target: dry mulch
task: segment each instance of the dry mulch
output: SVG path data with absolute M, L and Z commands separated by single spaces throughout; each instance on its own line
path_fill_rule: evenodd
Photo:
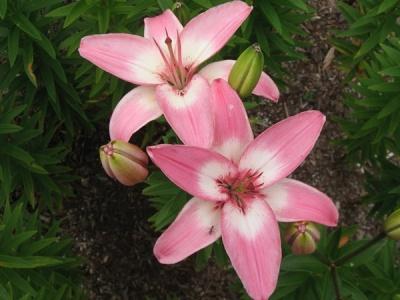
M 180 299 L 235 299 L 239 298 L 229 288 L 236 278 L 231 270 L 221 270 L 212 263 L 201 272 L 195 272 L 193 257 L 175 266 L 164 266 L 159 264 L 152 255 L 152 247 L 157 236 L 146 220 L 155 212 L 140 194 L 142 187 L 126 188 L 112 181 L 105 176 L 98 159 L 98 146 L 107 142 L 107 128 L 100 128 L 95 136 L 82 138 L 77 144 L 75 156 L 71 158 L 72 164 L 77 166 L 76 171 L 82 178 L 81 182 L 75 186 L 77 197 L 65 202 L 65 231 L 75 239 L 75 252 L 88 260 L 84 267 L 85 277 L 85 286 L 91 299 L 168 299 L 168 296 Z M 343 150 L 332 145 L 332 141 L 340 137 L 341 133 L 337 124 L 332 120 L 332 116 L 344 116 L 346 111 L 342 103 L 343 89 L 341 85 L 342 76 L 334 65 L 334 59 L 331 65 L 323 69 L 325 58 L 330 49 L 326 39 L 332 29 L 342 25 L 341 17 L 332 5 L 332 1 L 316 1 L 310 1 L 316 9 L 316 16 L 304 26 L 310 34 L 311 47 L 303 50 L 310 60 L 303 62 L 296 62 L 287 67 L 293 72 L 287 91 L 282 92 L 280 104 L 263 103 L 250 115 L 259 117 L 264 123 L 255 130 L 260 131 L 271 124 L 300 111 L 311 109 L 319 109 L 327 115 L 327 123 L 315 148 L 304 164 L 292 176 L 312 185 L 331 196 L 340 209 L 342 224 L 353 224 L 355 217 L 366 231 L 370 225 L 365 222 L 365 212 L 360 207 L 359 199 L 362 192 L 362 175 L 346 164 Z

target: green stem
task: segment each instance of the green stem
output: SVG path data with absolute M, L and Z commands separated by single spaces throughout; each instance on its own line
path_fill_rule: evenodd
M 363 252 L 386 237 L 386 233 L 383 231 L 382 231 L 374 238 L 368 242 L 366 244 L 343 256 L 334 261 L 333 264 L 337 267 L 342 265 L 348 261 L 349 260 Z
M 383 231 L 381 232 L 375 237 L 364 245 L 330 263 L 328 262 L 327 264 L 330 268 L 330 272 L 332 277 L 336 298 L 336 300 L 342 300 L 339 283 L 339 279 L 337 271 L 337 268 L 356 256 L 360 254 L 375 244 L 387 237 L 387 234 L 391 232 L 400 228 L 400 225 L 390 228 L 387 232 Z M 316 254 L 320 259 L 326 263 L 328 261 L 319 253 Z
M 330 268 L 331 274 L 333 281 L 334 289 L 336 297 L 336 300 L 342 300 L 342 298 L 339 285 L 339 281 L 337 272 L 337 268 L 335 264 L 332 263 L 331 267 Z

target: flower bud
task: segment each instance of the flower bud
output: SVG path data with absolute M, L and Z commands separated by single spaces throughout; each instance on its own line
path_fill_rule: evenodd
M 187 6 L 182 2 L 181 1 L 177 1 L 173 4 L 172 9 L 172 10 L 182 24 L 184 25 L 189 21 L 190 17 L 189 10 Z
M 285 232 L 285 240 L 291 247 L 293 254 L 298 255 L 304 255 L 313 253 L 316 250 L 317 244 L 320 238 L 320 234 L 317 228 L 313 223 L 309 222 L 301 221 L 303 222 L 298 222 L 290 224 L 287 228 Z
M 241 97 L 246 97 L 250 95 L 257 84 L 260 78 L 261 74 L 263 70 L 264 62 L 264 57 L 260 47 L 258 44 L 254 44 L 247 48 L 239 57 L 233 66 L 229 76 L 228 81 L 232 88 L 236 90 Z
M 147 166 L 148 162 L 148 158 L 145 152 L 142 151 L 138 146 L 119 140 L 114 140 L 105 145 L 101 146 L 99 150 L 102 165 L 108 175 L 123 184 L 128 186 L 132 186 L 140 182 L 144 181 L 148 174 Z
M 398 209 L 389 215 L 385 221 L 384 225 L 384 229 L 387 235 L 390 239 L 396 240 L 400 240 L 400 209 Z

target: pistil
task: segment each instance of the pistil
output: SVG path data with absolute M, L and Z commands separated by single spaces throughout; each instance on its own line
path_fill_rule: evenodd
M 166 73 L 162 73 L 161 76 L 172 85 L 176 87 L 179 91 L 183 91 L 186 84 L 190 79 L 191 73 L 188 69 L 183 66 L 182 55 L 181 43 L 178 31 L 176 41 L 177 42 L 176 49 L 176 54 L 173 48 L 172 41 L 166 29 L 166 35 L 165 43 L 168 50 L 168 54 L 165 54 L 160 46 L 154 38 L 154 41 L 161 55 L 164 62 L 167 67 Z
M 245 213 L 246 207 L 246 202 L 251 199 L 257 196 L 261 187 L 263 186 L 263 183 L 259 182 L 259 179 L 262 174 L 263 173 L 255 171 L 249 170 L 245 172 L 238 173 L 232 176 L 230 174 L 224 177 L 217 180 L 217 183 L 220 188 L 222 192 L 226 193 L 233 202 Z

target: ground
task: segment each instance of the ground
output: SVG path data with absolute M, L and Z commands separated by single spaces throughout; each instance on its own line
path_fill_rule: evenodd
M 158 234 L 154 232 L 147 221 L 154 211 L 140 193 L 143 186 L 128 188 L 122 186 L 107 177 L 101 167 L 98 157 L 98 146 L 107 142 L 107 128 L 98 128 L 96 135 L 78 140 L 76 154 L 71 160 L 82 180 L 75 187 L 77 197 L 65 202 L 65 231 L 74 238 L 76 253 L 86 259 L 84 284 L 91 299 L 168 299 L 168 295 L 182 299 L 238 299 L 229 287 L 236 277 L 231 270 L 222 270 L 211 263 L 204 271 L 195 272 L 193 258 L 172 266 L 165 266 L 158 263 L 152 254 L 152 247 Z M 328 67 L 324 67 L 332 53 L 327 41 L 332 29 L 341 27 L 342 21 L 334 6 L 334 1 L 310 1 L 316 9 L 315 17 L 304 26 L 309 33 L 311 47 L 303 50 L 309 60 L 294 63 L 289 66 L 291 78 L 287 90 L 283 91 L 279 104 L 264 103 L 251 113 L 253 117 L 257 116 L 263 121 L 262 126 L 257 126 L 256 131 L 260 131 L 271 124 L 297 112 L 309 109 L 318 109 L 327 115 L 327 123 L 315 148 L 304 164 L 292 176 L 316 187 L 329 195 L 340 209 L 342 224 L 349 224 L 358 221 L 366 232 L 369 227 L 359 201 L 362 194 L 362 174 L 344 161 L 343 151 L 332 143 L 341 135 L 338 125 L 334 122 L 333 117 L 344 116 L 346 111 L 342 103 L 343 92 L 342 75 L 336 68 L 334 59 Z

